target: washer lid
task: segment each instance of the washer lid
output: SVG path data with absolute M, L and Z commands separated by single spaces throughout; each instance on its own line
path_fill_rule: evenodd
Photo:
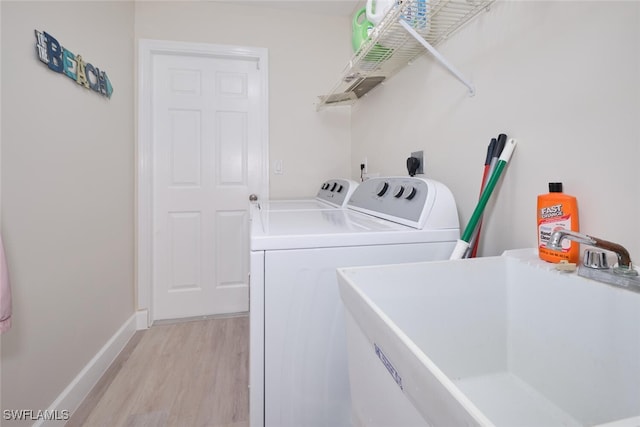
M 439 241 L 456 241 L 459 236 L 459 228 L 431 230 L 420 230 L 350 210 L 335 209 L 331 210 L 301 211 L 262 211 L 252 219 L 251 250 L 290 249 L 354 246 L 413 243 Z

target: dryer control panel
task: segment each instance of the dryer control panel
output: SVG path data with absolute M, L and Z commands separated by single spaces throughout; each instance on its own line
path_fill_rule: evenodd
M 425 228 L 459 228 L 457 209 L 453 196 L 448 188 L 441 183 L 433 180 L 414 177 L 380 177 L 370 179 L 360 184 L 351 197 L 347 205 L 348 208 L 365 213 L 420 229 Z
M 345 207 L 355 189 L 358 187 L 358 183 L 354 181 L 346 179 L 332 179 L 324 182 L 321 186 L 316 196 L 316 199 L 329 203 L 337 207 Z

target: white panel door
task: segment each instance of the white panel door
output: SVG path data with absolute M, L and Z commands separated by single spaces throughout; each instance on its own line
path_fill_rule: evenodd
M 261 176 L 262 152 L 260 137 L 260 82 L 256 61 L 205 56 L 155 55 L 153 61 L 152 105 L 153 153 L 153 301 L 154 319 L 168 319 L 248 311 L 248 261 L 249 251 L 248 218 L 249 194 L 259 192 Z

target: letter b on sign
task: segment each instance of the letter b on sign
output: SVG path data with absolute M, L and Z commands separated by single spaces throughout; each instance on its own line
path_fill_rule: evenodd
M 63 63 L 62 57 L 63 53 L 60 45 L 57 40 L 48 33 L 44 32 L 47 39 L 47 50 L 49 62 L 48 63 L 48 67 L 52 70 L 57 72 L 62 73 L 64 68 Z

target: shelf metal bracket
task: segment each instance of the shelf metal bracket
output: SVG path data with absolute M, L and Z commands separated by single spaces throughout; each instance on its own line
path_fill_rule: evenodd
M 421 44 L 446 68 L 461 82 L 469 89 L 469 96 L 475 96 L 475 88 L 473 84 L 461 74 L 457 68 L 456 68 L 428 42 L 408 24 L 402 19 L 398 20 L 402 27 Z

